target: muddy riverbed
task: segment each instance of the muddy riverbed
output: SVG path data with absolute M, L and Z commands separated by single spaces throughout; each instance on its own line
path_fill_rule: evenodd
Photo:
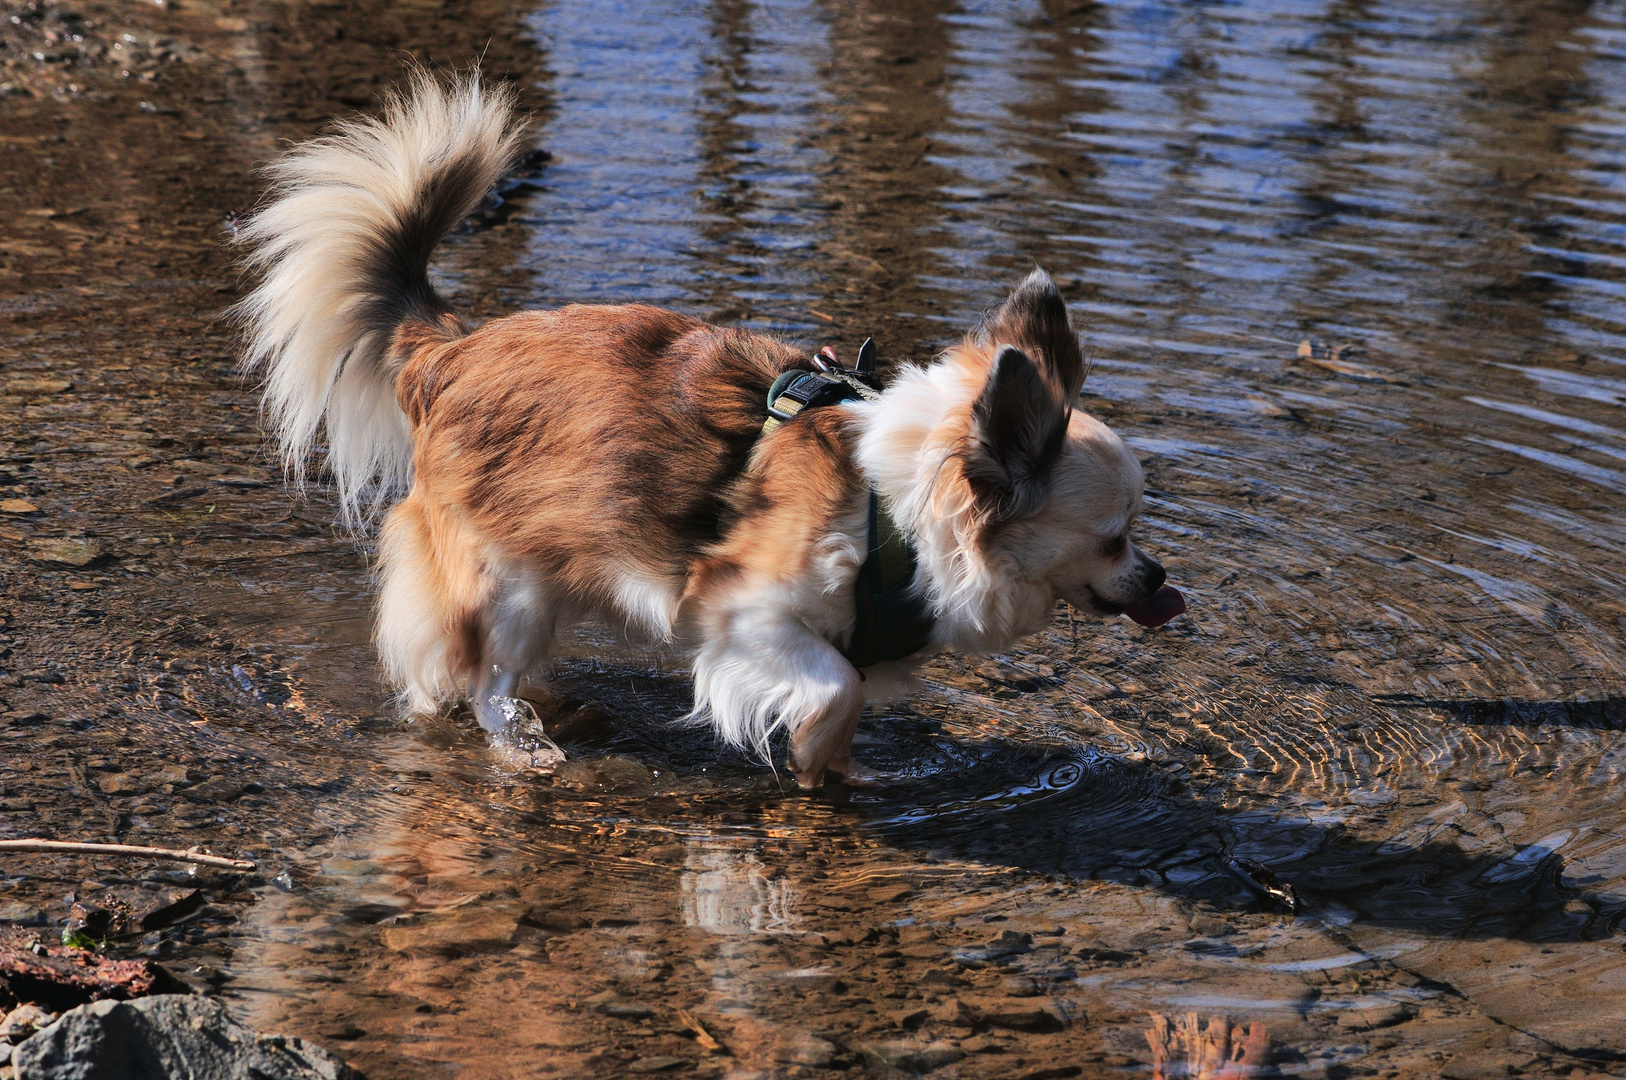
M 326 1044 L 374 1078 L 698 1075 L 1146 1076 L 1189 1015 L 1262 1031 L 1283 1076 L 1626 1076 L 1626 314 L 1626 9 L 1617 3 L 828 2 L 546 3 L 0 2 L 0 834 L 190 847 L 259 860 L 247 875 L 94 857 L 0 858 L 0 921 L 57 932 L 74 902 L 141 884 L 202 887 L 202 907 L 109 952 L 157 959 L 255 1025 Z M 373 101 L 411 59 L 456 66 L 480 56 L 488 73 L 518 82 L 538 125 L 529 167 L 446 246 L 436 272 L 471 317 L 574 301 L 640 300 L 849 351 L 874 334 L 887 364 L 928 358 L 1036 262 L 1062 283 L 1094 361 L 1084 403 L 1132 440 L 1150 480 L 1143 540 L 1188 595 L 1190 614 L 1159 630 L 1066 619 L 1005 657 L 935 661 L 919 699 L 865 720 L 858 749 L 880 782 L 814 794 L 669 722 L 689 707 L 682 663 L 584 630 L 559 666 L 546 714 L 570 758 L 551 778 L 507 770 L 457 717 L 407 725 L 389 707 L 368 647 L 369 547 L 335 530 L 329 492 L 292 500 L 268 452 L 221 313 L 245 289 L 225 242 L 275 147 Z M 1298 892 L 1294 915 L 1247 885 L 1233 860 L 1259 862 Z

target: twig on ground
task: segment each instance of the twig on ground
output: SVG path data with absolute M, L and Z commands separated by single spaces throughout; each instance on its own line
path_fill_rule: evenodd
M 728 1050 L 710 1034 L 694 1014 L 687 1009 L 677 1008 L 677 1014 L 680 1020 L 695 1034 L 697 1043 L 706 1050 L 717 1053 L 727 1054 Z
M 124 855 L 178 861 L 244 871 L 256 870 L 257 864 L 252 861 L 211 855 L 194 850 L 184 850 L 127 845 L 56 841 L 36 839 L 0 840 L 0 850 Z

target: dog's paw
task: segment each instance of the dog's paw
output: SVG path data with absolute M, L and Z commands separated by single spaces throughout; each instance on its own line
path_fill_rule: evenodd
M 867 788 L 879 785 L 884 775 L 855 761 L 850 761 L 839 765 L 834 763 L 829 767 L 827 779 L 832 782 L 838 782 L 848 787 Z

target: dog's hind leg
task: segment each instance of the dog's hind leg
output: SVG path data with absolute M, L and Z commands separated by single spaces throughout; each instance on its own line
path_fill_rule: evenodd
M 547 584 L 534 575 L 522 572 L 500 580 L 480 615 L 481 651 L 477 667 L 468 680 L 468 698 L 481 727 L 493 733 L 506 729 L 518 714 L 518 691 L 525 676 L 548 662 L 557 624 L 558 610 Z
M 446 559 L 447 528 L 435 528 L 435 514 L 416 490 L 391 510 L 381 530 L 379 545 L 379 586 L 375 638 L 380 656 L 392 684 L 400 690 L 407 712 L 425 716 L 456 700 L 471 663 L 465 637 L 462 632 L 481 586 L 473 573 L 456 573 L 459 561 Z

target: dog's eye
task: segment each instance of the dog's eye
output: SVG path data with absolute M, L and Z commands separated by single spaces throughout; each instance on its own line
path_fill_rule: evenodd
M 1127 549 L 1128 542 L 1126 534 L 1120 534 L 1103 542 L 1102 553 L 1106 558 L 1113 559 L 1121 557 Z

